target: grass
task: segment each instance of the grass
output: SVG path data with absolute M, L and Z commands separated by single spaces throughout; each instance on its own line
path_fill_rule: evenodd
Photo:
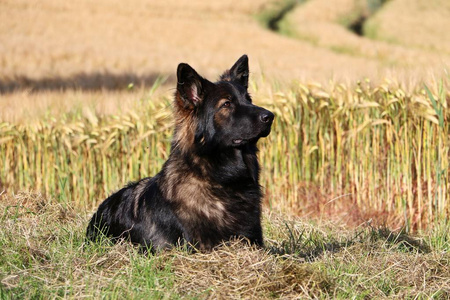
M 10 206 L 2 204 L 2 227 L 8 229 L 1 232 L 0 242 L 2 250 L 1 263 L 2 296 L 6 298 L 38 299 L 59 298 L 101 297 L 114 298 L 144 298 L 149 295 L 159 299 L 173 287 L 170 265 L 159 264 L 159 258 L 147 259 L 132 248 L 125 245 L 112 246 L 105 242 L 103 246 L 92 246 L 88 247 L 84 245 L 84 228 L 86 224 L 86 218 L 79 215 L 69 208 L 58 205 L 50 205 L 47 200 L 38 195 L 28 194 L 20 194 L 15 197 L 17 202 L 9 202 Z
M 112 245 L 105 241 L 99 244 L 85 244 L 84 233 L 89 215 L 36 194 L 23 192 L 16 194 L 2 194 L 0 204 L 0 225 L 3 229 L 0 233 L 0 299 L 96 298 L 127 299 L 229 298 L 234 299 L 259 298 L 280 298 L 284 299 L 301 298 L 343 299 L 354 298 L 430 298 L 443 299 L 450 296 L 450 238 L 448 224 L 420 238 L 367 225 L 352 230 L 335 223 L 321 224 L 308 223 L 266 212 L 263 224 L 266 240 L 266 249 L 255 249 L 239 241 L 230 242 L 209 253 L 187 253 L 180 248 L 147 257 L 128 243 Z

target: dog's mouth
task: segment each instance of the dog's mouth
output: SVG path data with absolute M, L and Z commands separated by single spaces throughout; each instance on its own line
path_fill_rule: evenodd
M 233 139 L 232 141 L 233 145 L 240 145 L 244 143 L 245 143 L 246 140 L 242 139 Z
M 255 137 L 257 138 L 243 139 L 233 139 L 232 141 L 232 145 L 236 147 L 237 147 L 248 144 L 249 143 L 256 143 L 259 138 L 260 137 Z
M 261 133 L 257 136 L 253 138 L 249 138 L 243 139 L 245 138 L 240 138 L 232 139 L 232 145 L 235 146 L 239 146 L 244 145 L 248 143 L 255 143 L 262 137 L 266 137 L 269 135 L 270 131 L 270 126 L 269 128 Z

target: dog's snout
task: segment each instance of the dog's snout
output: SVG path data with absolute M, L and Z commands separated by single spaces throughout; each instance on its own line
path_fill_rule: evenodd
M 267 111 L 263 112 L 260 116 L 260 118 L 261 122 L 266 123 L 272 122 L 274 118 L 274 117 L 273 113 L 269 112 L 270 111 Z

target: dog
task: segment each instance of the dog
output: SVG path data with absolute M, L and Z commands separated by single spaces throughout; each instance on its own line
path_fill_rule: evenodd
M 242 238 L 259 247 L 264 245 L 261 224 L 261 204 L 262 192 L 259 183 L 260 167 L 257 158 L 257 142 L 260 138 L 269 136 L 274 118 L 273 113 L 252 103 L 252 99 L 248 92 L 249 68 L 247 55 L 242 55 L 231 68 L 223 73 L 217 82 L 213 83 L 202 77 L 190 65 L 183 63 L 179 64 L 177 70 L 177 86 L 174 99 L 175 128 L 169 157 L 158 174 L 129 184 L 113 194 L 101 203 L 87 227 L 87 240 L 97 241 L 102 236 L 106 236 L 114 241 L 126 239 L 153 252 L 179 245 L 188 245 L 196 250 L 210 250 L 222 242 L 235 238 Z

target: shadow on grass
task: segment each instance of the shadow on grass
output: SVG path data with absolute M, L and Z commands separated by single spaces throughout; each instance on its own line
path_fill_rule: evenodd
M 6 94 L 15 92 L 21 90 L 27 90 L 34 93 L 38 92 L 75 90 L 84 91 L 95 91 L 102 90 L 111 91 L 131 89 L 135 87 L 151 87 L 162 81 L 170 83 L 175 83 L 175 77 L 164 74 L 156 73 L 149 73 L 140 75 L 132 73 L 122 73 L 118 74 L 107 72 L 80 73 L 65 77 L 56 77 L 32 78 L 28 76 L 22 75 L 9 78 L 0 78 L 0 94 Z
M 337 240 L 332 236 L 327 236 L 314 232 L 299 231 L 285 223 L 288 233 L 289 238 L 276 245 L 269 248 L 270 253 L 277 255 L 281 255 L 294 256 L 302 259 L 308 262 L 314 261 L 326 253 L 335 253 L 352 246 L 357 245 L 369 245 L 380 244 L 395 251 L 404 252 L 430 253 L 431 249 L 424 241 L 413 237 L 402 231 L 395 232 L 385 227 L 374 228 L 370 225 L 363 229 L 357 231 L 352 235 L 341 240 Z

